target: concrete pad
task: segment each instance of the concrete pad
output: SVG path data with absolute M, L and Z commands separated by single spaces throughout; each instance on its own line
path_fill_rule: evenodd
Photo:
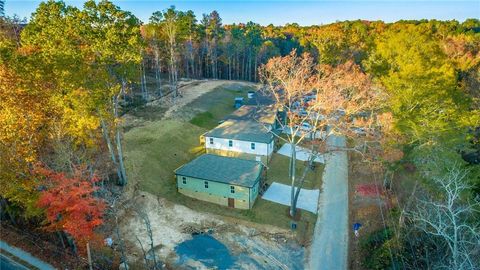
M 262 197 L 263 199 L 281 204 L 283 205 L 290 206 L 291 196 L 291 186 L 282 184 L 274 182 L 269 187 Z M 297 208 L 300 208 L 316 214 L 318 205 L 318 200 L 320 192 L 318 189 L 311 190 L 305 189 L 301 189 L 297 203 Z
M 310 155 L 311 155 L 311 151 L 302 147 L 298 146 L 295 147 L 296 151 L 296 159 L 299 160 L 303 161 L 307 161 Z M 276 152 L 282 155 L 290 157 L 291 155 L 291 148 L 290 144 L 285 144 Z M 325 160 L 323 155 L 319 155 L 321 156 L 316 157 L 314 161 L 314 162 L 321 163 L 325 163 Z

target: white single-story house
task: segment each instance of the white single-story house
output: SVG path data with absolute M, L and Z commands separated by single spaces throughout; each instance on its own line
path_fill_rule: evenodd
M 271 127 L 255 121 L 233 120 L 227 120 L 203 135 L 204 137 L 206 152 L 210 154 L 256 160 L 267 164 L 274 150 L 274 136 L 271 131 Z
M 278 122 L 277 111 L 276 107 L 273 105 L 265 105 L 261 106 L 257 105 L 243 105 L 228 116 L 223 119 L 226 120 L 233 120 L 252 121 L 259 122 L 265 126 L 275 130 L 279 128 L 280 126 Z

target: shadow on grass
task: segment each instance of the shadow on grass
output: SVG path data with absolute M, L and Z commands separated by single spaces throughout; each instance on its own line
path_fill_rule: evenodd
M 209 127 L 215 126 L 216 123 L 218 123 L 218 120 L 216 121 L 212 113 L 208 111 L 207 112 L 203 112 L 199 113 L 190 120 L 190 123 L 200 127 L 210 128 Z

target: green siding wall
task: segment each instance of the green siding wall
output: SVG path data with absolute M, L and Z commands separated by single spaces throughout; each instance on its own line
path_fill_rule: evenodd
M 259 182 L 257 182 L 252 188 L 250 192 L 250 201 L 252 202 L 252 206 L 258 194 L 259 186 Z
M 235 186 L 235 193 L 231 193 L 231 186 L 233 185 L 218 182 L 208 181 L 208 188 L 205 188 L 205 180 L 196 178 L 186 177 L 186 184 L 183 183 L 183 176 L 177 174 L 177 186 L 179 192 L 191 197 L 223 205 L 228 206 L 228 198 L 235 198 L 235 208 L 247 209 L 252 207 L 258 193 L 258 182 L 250 189 L 246 187 L 239 186 Z M 253 192 L 254 188 L 256 192 Z

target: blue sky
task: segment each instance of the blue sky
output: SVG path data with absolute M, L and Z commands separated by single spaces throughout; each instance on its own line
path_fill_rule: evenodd
M 339 0 L 335 1 L 329 0 L 290 0 L 276 1 L 272 0 L 264 1 L 245 0 L 241 1 L 225 0 L 210 1 L 198 0 L 183 0 L 179 1 L 157 0 L 114 0 L 113 2 L 123 9 L 131 11 L 143 21 L 147 21 L 152 12 L 165 9 L 172 5 L 181 10 L 193 10 L 199 19 L 203 13 L 208 13 L 214 10 L 218 11 L 224 23 L 235 23 L 252 21 L 265 25 L 271 24 L 278 25 L 295 22 L 301 25 L 309 25 L 330 23 L 336 21 L 362 19 L 369 20 L 383 20 L 387 22 L 391 22 L 403 19 L 433 19 L 446 20 L 455 19 L 463 22 L 466 18 L 480 18 L 480 0 L 442 0 L 438 1 L 430 0 L 378 0 L 374 1 L 350 0 Z M 33 0 L 6 0 L 5 12 L 7 16 L 17 15 L 28 18 L 41 1 Z M 65 0 L 66 3 L 77 6 L 81 6 L 83 2 L 77 0 L 71 1 Z

